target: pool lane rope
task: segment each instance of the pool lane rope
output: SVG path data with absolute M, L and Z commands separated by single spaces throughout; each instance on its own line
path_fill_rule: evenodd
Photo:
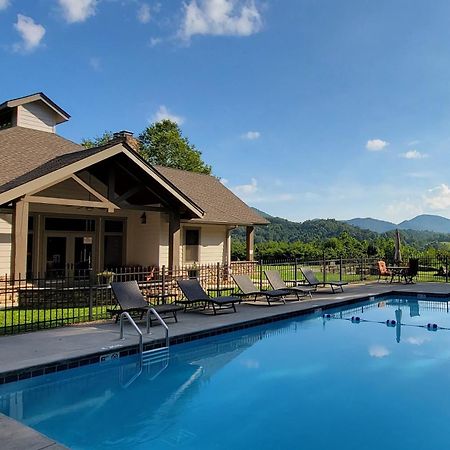
M 323 318 L 327 320 L 336 319 L 348 321 L 354 324 L 358 324 L 363 322 L 370 323 L 375 323 L 384 324 L 389 327 L 397 327 L 397 320 L 389 319 L 385 321 L 376 321 L 365 319 L 360 318 L 362 317 L 357 316 L 353 316 L 349 318 L 341 317 L 337 317 L 331 314 L 327 313 L 328 314 L 323 314 Z M 429 331 L 445 330 L 450 331 L 450 328 L 446 327 L 441 327 L 434 323 L 429 323 L 425 325 L 405 324 L 405 323 L 398 322 L 399 325 L 407 327 L 414 327 L 427 329 Z

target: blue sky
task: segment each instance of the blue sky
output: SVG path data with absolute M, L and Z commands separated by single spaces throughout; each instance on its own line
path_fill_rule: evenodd
M 179 122 L 184 133 L 200 149 L 216 175 L 248 203 L 272 214 L 292 219 L 371 217 L 400 221 L 424 212 L 450 217 L 450 3 L 446 0 L 220 0 L 146 0 L 0 0 L 1 101 L 41 90 L 69 112 L 73 119 L 58 128 L 60 134 L 75 141 L 101 134 L 105 130 L 129 129 L 137 134 L 156 118 L 169 117 Z

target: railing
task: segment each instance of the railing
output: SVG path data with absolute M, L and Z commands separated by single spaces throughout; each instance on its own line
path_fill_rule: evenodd
M 122 312 L 120 315 L 120 339 L 124 341 L 124 319 L 127 319 L 133 327 L 137 333 L 139 337 L 139 353 L 142 358 L 143 350 L 143 335 L 140 329 L 132 318 L 130 314 L 127 312 Z M 149 323 L 150 311 L 151 310 L 147 311 L 147 333 L 149 333 Z
M 320 281 L 346 281 L 352 283 L 378 282 L 377 258 L 324 258 L 319 260 L 307 261 L 298 259 L 261 261 L 236 261 L 229 265 L 215 264 L 202 265 L 196 264 L 169 269 L 165 267 L 129 267 L 111 268 L 97 275 L 82 277 L 49 278 L 47 274 L 30 277 L 0 277 L 0 335 L 12 334 L 85 322 L 109 319 L 112 315 L 107 311 L 116 307 L 116 302 L 111 292 L 110 281 L 136 280 L 145 296 L 152 304 L 168 303 L 178 301 L 182 296 L 176 280 L 197 277 L 205 290 L 210 289 L 210 295 L 216 296 L 220 288 L 229 288 L 231 293 L 238 290 L 232 279 L 231 274 L 247 274 L 260 289 L 270 288 L 263 271 L 270 269 L 278 270 L 284 280 L 301 283 L 303 279 L 301 268 L 306 267 L 313 270 Z M 449 262 L 447 257 L 438 258 L 421 258 L 419 262 L 419 273 L 415 278 L 415 282 L 449 282 Z M 389 278 L 381 282 L 390 282 Z
M 154 308 L 150 308 L 147 314 L 149 317 L 150 313 L 154 315 L 158 321 L 163 327 L 165 330 L 165 347 L 168 348 L 170 343 L 169 336 L 169 329 L 166 323 L 157 312 Z M 151 333 L 150 332 L 150 320 L 147 320 L 147 334 Z

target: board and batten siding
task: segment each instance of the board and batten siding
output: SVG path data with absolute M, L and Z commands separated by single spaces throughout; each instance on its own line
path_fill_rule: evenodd
M 13 222 L 12 214 L 4 213 L 0 213 L 0 278 L 6 275 L 10 276 L 11 269 L 12 247 L 12 220 Z
M 25 128 L 29 128 L 41 131 L 55 133 L 55 114 L 46 105 L 41 102 L 34 102 L 24 105 L 18 106 L 17 113 L 17 125 Z

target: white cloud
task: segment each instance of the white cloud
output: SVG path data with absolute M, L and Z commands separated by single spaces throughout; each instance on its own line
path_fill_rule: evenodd
M 400 154 L 401 157 L 407 159 L 420 159 L 427 158 L 429 154 L 425 154 L 420 152 L 416 150 L 411 150 L 404 153 Z
M 421 142 L 418 140 L 413 140 L 409 142 L 406 144 L 409 146 L 415 146 L 419 144 Z
M 63 16 L 67 22 L 72 23 L 79 22 L 83 22 L 96 13 L 97 0 L 57 0 L 62 10 Z
M 38 47 L 42 40 L 46 32 L 45 28 L 42 25 L 38 24 L 30 17 L 25 16 L 21 14 L 17 14 L 17 22 L 13 25 L 22 38 L 22 42 L 15 44 L 14 49 L 17 51 L 23 50 L 28 52 L 33 50 Z
M 163 42 L 163 38 L 153 37 L 151 39 L 150 37 L 149 46 L 151 47 L 155 47 Z
M 188 40 L 195 35 L 219 35 L 242 36 L 248 36 L 258 32 L 262 26 L 262 20 L 261 15 L 253 0 L 192 0 L 184 6 L 184 16 L 179 35 L 184 39 Z
M 89 64 L 92 69 L 97 72 L 101 70 L 101 62 L 100 58 L 96 57 L 91 57 L 89 60 Z
M 232 189 L 237 195 L 241 195 L 246 196 L 256 193 L 258 190 L 258 183 L 256 179 L 252 177 L 250 183 L 236 186 Z
M 158 110 L 154 115 L 152 119 L 152 121 L 157 122 L 167 119 L 180 125 L 184 123 L 185 119 L 184 117 L 176 115 L 170 112 L 165 105 L 161 105 Z
M 410 337 L 406 339 L 406 342 L 412 345 L 422 346 L 425 342 L 429 342 L 431 339 L 427 337 Z
M 8 0 L 0 0 L 0 11 L 3 10 L 4 10 L 10 5 L 10 1 Z
M 220 182 L 224 185 L 225 185 L 225 186 L 229 184 L 229 180 L 225 178 L 220 178 Z
M 383 358 L 390 355 L 390 351 L 385 347 L 380 345 L 374 345 L 369 348 L 369 355 L 372 357 L 379 358 Z
M 370 151 L 380 151 L 386 148 L 389 144 L 387 141 L 384 141 L 380 139 L 374 139 L 372 140 L 368 140 L 366 144 L 366 149 Z
M 425 197 L 425 202 L 431 209 L 436 210 L 442 210 L 446 209 L 450 207 L 450 187 L 446 184 L 442 184 L 429 190 L 429 195 Z
M 137 15 L 138 21 L 144 24 L 146 24 L 150 21 L 151 17 L 150 5 L 143 3 L 138 10 Z
M 260 132 L 256 131 L 249 131 L 240 136 L 244 139 L 249 140 L 255 140 L 259 139 L 261 135 Z

